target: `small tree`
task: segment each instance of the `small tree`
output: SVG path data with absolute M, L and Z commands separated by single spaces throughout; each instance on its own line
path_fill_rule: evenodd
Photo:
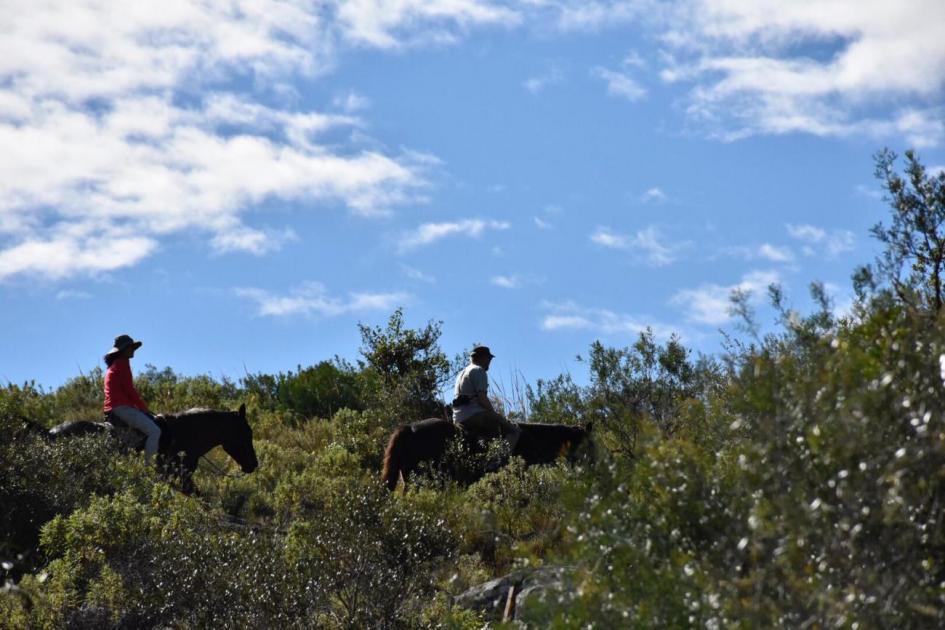
M 717 366 L 711 361 L 690 361 L 689 352 L 675 336 L 662 345 L 657 342 L 652 331 L 647 329 L 632 346 L 624 348 L 608 348 L 595 341 L 590 350 L 591 385 L 589 390 L 591 411 L 600 421 L 606 432 L 612 435 L 611 450 L 632 456 L 636 455 L 641 428 L 641 421 L 645 419 L 653 423 L 665 437 L 673 435 L 679 427 L 681 407 L 685 401 L 702 397 L 718 379 Z
M 451 363 L 438 344 L 442 332 L 440 322 L 428 322 L 425 327 L 416 330 L 405 328 L 403 309 L 397 309 L 390 317 L 386 327 L 375 327 L 359 324 L 362 340 L 360 351 L 366 363 L 365 367 L 379 375 L 381 383 L 381 402 L 383 406 L 406 416 L 403 420 L 420 418 L 438 414 L 441 408 L 438 393 L 442 384 L 451 376 Z
M 895 171 L 896 154 L 887 148 L 876 154 L 876 177 L 881 180 L 888 194 L 887 199 L 894 211 L 890 225 L 878 224 L 871 229 L 872 233 L 886 248 L 877 259 L 875 270 L 867 266 L 859 269 L 854 278 L 858 294 L 863 297 L 867 290 L 875 289 L 878 283 L 887 283 L 896 298 L 908 305 L 938 313 L 945 302 L 945 288 L 942 283 L 945 270 L 945 172 L 930 175 L 912 150 L 906 152 L 905 178 Z

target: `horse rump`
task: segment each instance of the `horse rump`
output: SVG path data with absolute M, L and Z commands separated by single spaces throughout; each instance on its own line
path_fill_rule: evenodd
M 384 453 L 383 468 L 381 479 L 383 483 L 387 485 L 388 489 L 392 491 L 396 488 L 403 465 L 403 458 L 406 441 L 412 432 L 410 425 L 401 425 L 395 429 L 389 440 Z

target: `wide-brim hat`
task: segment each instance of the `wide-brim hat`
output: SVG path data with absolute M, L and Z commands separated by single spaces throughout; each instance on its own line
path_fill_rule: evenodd
M 483 356 L 487 356 L 491 358 L 495 357 L 487 346 L 476 346 L 472 351 L 471 356 L 474 357 Z
M 132 346 L 136 350 L 142 346 L 143 342 L 134 340 L 133 338 L 128 335 L 120 335 L 114 339 L 113 347 L 104 356 L 112 356 L 121 352 Z

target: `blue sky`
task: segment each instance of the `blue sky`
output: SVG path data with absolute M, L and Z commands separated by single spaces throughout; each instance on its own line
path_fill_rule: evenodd
M 725 298 L 736 287 L 754 291 L 763 323 L 773 319 L 761 300 L 769 282 L 781 282 L 795 307 L 805 309 L 811 280 L 826 282 L 840 310 L 850 301 L 849 273 L 876 253 L 867 229 L 887 216 L 870 157 L 879 147 L 916 148 L 929 167 L 944 166 L 945 6 L 937 0 L 898 2 L 650 1 L 488 0 L 166 3 L 159 14 L 118 2 L 8 3 L 0 46 L 0 380 L 54 386 L 97 365 L 115 335 L 126 332 L 146 342 L 135 362 L 219 377 L 285 370 L 335 356 L 357 358 L 358 322 L 380 324 L 401 305 L 411 326 L 443 321 L 442 347 L 452 355 L 484 342 L 494 350 L 493 378 L 509 387 L 514 376 L 530 382 L 569 370 L 580 382 L 586 374 L 574 358 L 596 340 L 626 346 L 648 325 L 662 338 L 676 332 L 695 352 L 717 352 L 721 329 L 732 329 Z

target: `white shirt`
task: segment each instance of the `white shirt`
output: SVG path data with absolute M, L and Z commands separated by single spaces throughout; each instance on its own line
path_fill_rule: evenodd
M 488 393 L 488 381 L 487 370 L 471 362 L 458 376 L 454 387 L 455 397 L 462 395 L 468 396 L 470 400 L 469 404 L 453 407 L 453 422 L 460 423 L 485 410 L 478 400 L 478 393 Z

